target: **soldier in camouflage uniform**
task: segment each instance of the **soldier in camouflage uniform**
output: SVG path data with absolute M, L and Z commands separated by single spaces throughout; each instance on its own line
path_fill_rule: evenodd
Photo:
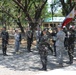
M 71 27 L 69 31 L 68 44 L 68 50 L 69 60 L 69 64 L 72 64 L 73 62 L 74 53 L 74 49 L 75 45 L 74 46 L 75 36 L 75 32 Z
M 2 41 L 2 47 L 3 55 L 6 56 L 7 54 L 6 55 L 8 41 L 9 37 L 9 35 L 7 31 L 6 32 L 6 27 L 3 27 L 3 29 L 1 33 Z
M 32 39 L 33 34 L 32 30 L 29 29 L 31 28 L 28 28 L 26 33 L 27 39 L 27 48 L 28 52 L 31 52 L 31 45 L 33 41 L 33 37 Z
M 53 55 L 56 56 L 56 45 L 55 47 L 56 39 L 56 32 L 57 34 L 56 30 L 53 30 L 52 34 L 51 32 L 53 44 L 54 50 Z
M 64 46 L 65 34 L 62 30 L 61 26 L 62 28 L 61 24 L 60 26 L 59 24 L 57 28 L 58 30 L 56 37 L 57 37 L 56 40 L 56 45 L 55 43 L 56 47 L 56 53 L 57 61 L 59 65 L 59 67 L 62 67 L 63 65 L 63 54 L 65 47 Z
M 63 26 L 63 30 L 65 34 L 65 37 L 64 44 L 66 51 L 68 48 L 68 32 L 67 27 Z
M 46 34 L 46 30 L 43 30 L 41 34 L 41 37 L 38 48 L 39 50 L 40 57 L 42 65 L 42 70 L 47 70 L 47 56 L 48 44 L 48 38 Z

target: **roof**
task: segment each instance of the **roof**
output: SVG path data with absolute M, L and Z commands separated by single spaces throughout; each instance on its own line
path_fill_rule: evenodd
M 66 18 L 64 17 L 53 17 L 53 19 L 52 21 L 52 17 L 50 18 L 46 18 L 45 17 L 44 22 L 64 22 L 62 21 Z

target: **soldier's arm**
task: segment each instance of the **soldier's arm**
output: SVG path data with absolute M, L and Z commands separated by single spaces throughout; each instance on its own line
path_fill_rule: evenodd
M 7 31 L 7 39 L 6 39 L 8 43 L 9 41 L 9 33 Z

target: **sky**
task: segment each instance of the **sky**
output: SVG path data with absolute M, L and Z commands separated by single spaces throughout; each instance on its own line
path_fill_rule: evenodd
M 49 11 L 51 11 L 50 4 L 52 4 L 53 0 L 48 0 L 48 5 L 49 3 L 48 10 Z M 60 6 L 56 12 L 62 8 Z
M 48 4 L 50 4 L 52 3 L 52 0 L 48 0 Z M 48 7 L 48 11 L 52 10 L 50 9 L 50 5 Z
M 52 0 L 48 0 L 48 3 L 51 4 L 52 2 Z

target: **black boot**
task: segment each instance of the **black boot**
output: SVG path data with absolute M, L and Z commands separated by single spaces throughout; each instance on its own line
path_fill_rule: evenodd
M 72 64 L 73 62 L 73 57 L 71 55 L 69 60 L 71 61 L 67 62 L 67 64 Z
M 46 65 L 43 65 L 42 70 L 48 71 L 47 70 L 47 69 Z

